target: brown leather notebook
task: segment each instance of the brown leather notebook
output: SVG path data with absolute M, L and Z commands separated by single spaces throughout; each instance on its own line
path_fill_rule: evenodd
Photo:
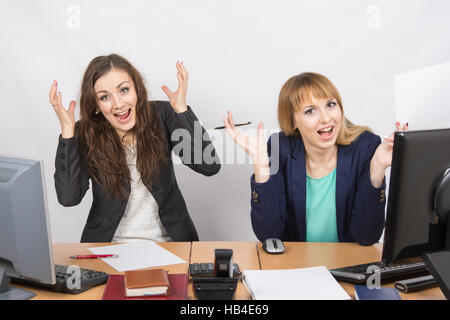
M 126 271 L 124 274 L 124 293 L 126 297 L 133 297 L 151 295 L 170 295 L 170 284 L 167 271 L 164 269 L 147 269 L 145 270 L 138 270 Z
M 136 297 L 125 297 L 124 280 L 124 275 L 110 275 L 107 282 L 102 298 L 104 300 L 187 300 L 187 291 L 189 279 L 189 274 L 169 274 L 168 276 L 171 287 L 170 295 L 167 296 L 163 295 L 148 295 Z

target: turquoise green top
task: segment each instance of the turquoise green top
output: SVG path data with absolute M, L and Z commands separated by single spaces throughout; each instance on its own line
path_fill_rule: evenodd
M 324 177 L 319 179 L 314 179 L 307 176 L 306 189 L 306 242 L 339 242 L 337 230 L 336 205 L 336 167 L 331 173 Z

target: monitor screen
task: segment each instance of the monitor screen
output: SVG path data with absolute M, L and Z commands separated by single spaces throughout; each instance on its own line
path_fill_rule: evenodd
M 53 262 L 52 246 L 46 201 L 43 167 L 42 161 L 28 159 L 0 156 L 0 282 L 2 282 L 0 297 L 4 296 L 14 299 L 21 299 L 20 290 L 16 289 L 11 292 L 8 284 L 9 278 L 20 278 L 48 284 L 55 284 L 55 274 Z
M 437 185 L 450 165 L 450 129 L 442 129 L 440 130 L 408 131 L 400 131 L 395 133 L 393 154 L 386 219 L 386 225 L 382 259 L 385 264 L 389 264 L 403 258 L 421 256 L 425 252 L 430 252 L 444 249 L 446 234 L 446 223 L 433 221 L 434 209 L 434 203 Z

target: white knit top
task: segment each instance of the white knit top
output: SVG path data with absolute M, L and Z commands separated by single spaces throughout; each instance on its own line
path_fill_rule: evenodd
M 131 182 L 131 190 L 126 209 L 113 238 L 111 242 L 130 242 L 144 240 L 151 240 L 159 242 L 172 241 L 168 235 L 160 220 L 159 213 L 159 209 L 158 205 L 150 191 L 145 187 L 140 178 L 140 174 L 136 167 L 136 144 L 126 148 L 127 158 L 127 164 L 130 170 Z

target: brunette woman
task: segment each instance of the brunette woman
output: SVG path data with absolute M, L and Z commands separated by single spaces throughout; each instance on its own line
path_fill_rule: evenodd
M 61 128 L 55 163 L 55 186 L 59 202 L 65 206 L 75 206 L 81 202 L 91 182 L 93 201 L 80 242 L 134 241 L 144 239 L 159 241 L 197 241 L 198 237 L 196 229 L 190 217 L 184 200 L 176 181 L 171 155 L 172 150 L 181 143 L 183 148 L 177 148 L 181 160 L 193 170 L 207 176 L 215 175 L 220 169 L 220 162 L 208 137 L 191 108 L 185 103 L 188 84 L 188 73 L 182 62 L 176 63 L 179 90 L 172 92 L 164 85 L 162 89 L 170 101 L 148 101 L 147 93 L 142 76 L 127 59 L 115 54 L 94 58 L 89 64 L 83 76 L 80 99 L 80 119 L 76 123 L 74 113 L 76 102 L 71 101 L 67 110 L 62 104 L 62 95 L 58 90 L 56 81 L 50 86 L 49 99 L 60 122 Z M 201 157 L 193 157 L 200 152 Z M 194 135 L 194 131 L 203 133 Z

